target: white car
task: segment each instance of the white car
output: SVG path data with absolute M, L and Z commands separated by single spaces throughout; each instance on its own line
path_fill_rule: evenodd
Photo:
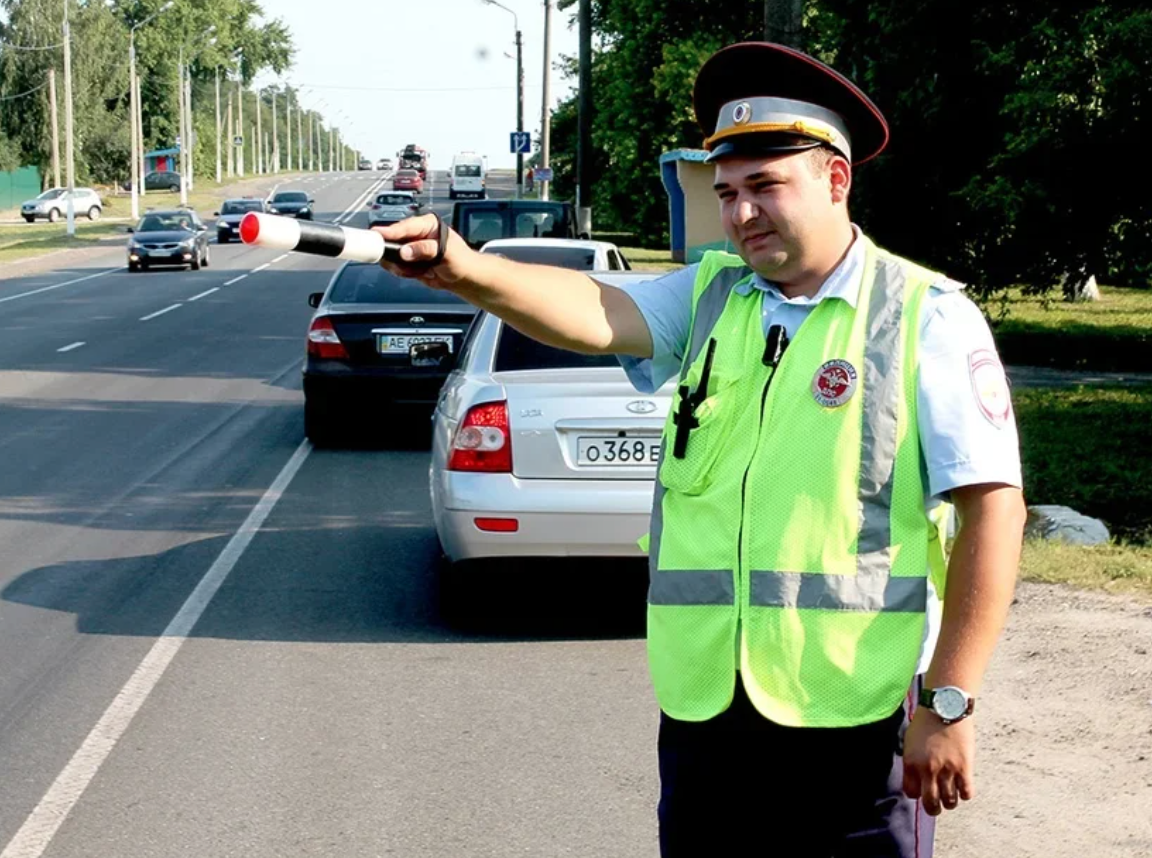
M 38 218 L 44 218 L 51 222 L 56 222 L 67 215 L 69 191 L 64 188 L 54 188 L 44 192 L 33 200 L 25 201 L 21 207 L 21 215 L 29 224 Z M 96 191 L 90 188 L 75 188 L 71 193 L 71 200 L 75 217 L 86 217 L 92 221 L 98 220 L 102 213 L 102 202 Z
M 369 227 L 391 224 L 415 215 L 421 210 L 422 204 L 418 202 L 414 193 L 410 191 L 402 191 L 390 190 L 379 193 L 371 205 L 368 212 Z
M 566 557 L 641 558 L 638 540 L 648 531 L 662 432 L 675 389 L 675 379 L 651 396 L 637 394 L 614 356 L 587 356 L 539 344 L 486 312 L 479 313 L 463 344 L 457 364 L 443 385 L 434 414 L 430 485 L 433 519 L 445 559 L 454 565 L 489 558 L 528 557 Z M 656 278 L 658 273 L 602 274 L 596 278 L 607 284 Z
M 585 271 L 630 271 L 632 267 L 615 244 L 608 242 L 578 239 L 540 238 L 491 239 L 480 248 L 481 253 L 495 253 L 513 260 L 528 263 L 551 265 Z

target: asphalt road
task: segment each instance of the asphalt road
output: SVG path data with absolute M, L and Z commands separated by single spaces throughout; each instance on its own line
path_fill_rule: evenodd
M 214 246 L 208 270 L 126 273 L 123 249 L 93 252 L 83 265 L 0 281 L 0 858 L 363 856 L 655 856 L 656 708 L 649 691 L 644 650 L 644 582 L 641 570 L 558 566 L 510 574 L 489 571 L 461 616 L 441 611 L 427 487 L 428 415 L 372 415 L 346 449 L 313 451 L 303 438 L 300 375 L 310 292 L 322 290 L 336 262 L 236 245 Z M 327 174 L 300 185 L 317 198 L 318 218 L 366 224 L 365 195 L 381 173 Z M 443 173 L 434 176 L 435 210 L 450 212 Z M 495 178 L 493 196 L 510 193 L 512 178 Z

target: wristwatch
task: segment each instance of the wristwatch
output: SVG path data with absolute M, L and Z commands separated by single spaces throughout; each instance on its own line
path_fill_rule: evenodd
M 944 686 L 937 688 L 926 688 L 922 690 L 919 699 L 919 704 L 934 712 L 945 725 L 962 720 L 973 713 L 975 705 L 975 699 L 957 686 Z

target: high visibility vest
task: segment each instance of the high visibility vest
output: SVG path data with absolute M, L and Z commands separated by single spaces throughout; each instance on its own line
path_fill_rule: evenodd
M 703 257 L 696 280 L 690 341 L 681 372 L 681 384 L 696 392 L 710 339 L 716 341 L 710 376 L 683 459 L 673 456 L 677 406 L 675 400 L 665 427 L 649 537 L 648 656 L 654 689 L 661 708 L 675 719 L 701 722 L 723 712 L 732 701 L 738 669 L 750 700 L 765 717 L 788 726 L 839 727 L 878 721 L 896 711 L 913 680 L 924 629 L 929 574 L 939 595 L 944 593 L 947 504 L 926 513 L 916 414 L 920 310 L 928 288 L 942 276 L 881 250 L 865 238 L 865 271 L 856 308 L 843 300 L 823 299 L 804 320 L 776 368 L 766 365 L 760 291 L 734 289 L 753 274 L 736 255 L 710 252 Z

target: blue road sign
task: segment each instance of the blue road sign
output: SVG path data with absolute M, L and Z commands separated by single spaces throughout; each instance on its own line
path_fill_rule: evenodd
M 514 154 L 528 154 L 531 150 L 531 136 L 529 132 L 511 132 L 510 137 L 510 151 Z
M 534 177 L 537 181 L 544 182 L 549 182 L 553 181 L 553 170 L 550 168 L 541 168 L 543 167 L 534 169 Z

